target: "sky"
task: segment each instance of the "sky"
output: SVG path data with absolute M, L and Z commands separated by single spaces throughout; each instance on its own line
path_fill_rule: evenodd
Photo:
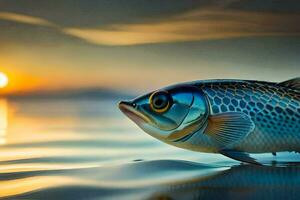
M 104 88 L 133 91 L 145 91 L 180 82 L 204 79 L 229 78 L 275 81 L 283 81 L 300 75 L 300 2 L 293 0 L 204 0 L 200 1 L 190 0 L 150 0 L 95 0 L 91 1 L 79 0 L 0 0 L 0 72 L 5 72 L 9 77 L 9 86 L 0 90 L 0 93 L 18 93 L 35 90 L 59 90 L 79 88 Z

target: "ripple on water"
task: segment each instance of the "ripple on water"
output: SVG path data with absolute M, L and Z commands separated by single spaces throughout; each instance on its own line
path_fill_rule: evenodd
M 13 109 L 13 113 L 6 113 L 8 125 L 5 133 L 0 137 L 5 137 L 6 143 L 0 146 L 0 199 L 68 199 L 72 200 L 91 199 L 130 199 L 217 199 L 267 199 L 300 199 L 300 167 L 262 167 L 246 165 L 241 165 L 237 162 L 216 154 L 205 154 L 187 151 L 166 145 L 150 137 L 138 129 L 118 112 L 114 101 L 102 101 L 98 99 L 93 101 L 88 100 L 74 101 L 70 100 L 37 102 L 8 102 L 5 106 L 5 113 Z
M 275 167 L 244 165 L 229 166 L 211 165 L 207 165 L 179 160 L 156 160 L 151 161 L 134 162 L 126 164 L 118 165 L 72 169 L 67 169 L 47 170 L 7 173 L 1 173 L 0 176 L 6 181 L 1 181 L 0 187 L 6 189 L 6 193 L 2 193 L 2 197 L 9 196 L 13 199 L 17 198 L 34 199 L 40 199 L 46 195 L 48 199 L 112 199 L 155 199 L 161 197 L 169 197 L 172 199 L 184 199 L 188 197 L 194 197 L 206 199 L 219 197 L 223 196 L 223 200 L 241 195 L 246 199 L 251 199 L 255 197 L 261 198 L 266 197 L 265 191 L 269 191 L 274 190 L 278 196 L 272 195 L 273 199 L 278 199 L 283 196 L 279 194 L 284 188 L 278 187 L 283 184 L 286 190 L 290 191 L 293 196 L 299 197 L 300 193 L 300 167 L 279 168 Z

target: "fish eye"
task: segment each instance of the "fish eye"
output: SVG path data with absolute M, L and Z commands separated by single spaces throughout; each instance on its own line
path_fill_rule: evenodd
M 157 91 L 152 94 L 149 99 L 150 101 L 150 106 L 152 110 L 158 113 L 162 113 L 167 111 L 169 109 L 172 104 L 172 99 L 168 92 L 164 91 Z

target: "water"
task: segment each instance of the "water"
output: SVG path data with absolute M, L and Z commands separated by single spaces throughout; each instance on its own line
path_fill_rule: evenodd
M 116 106 L 117 99 L 62 100 L 10 100 L 0 99 L 0 199 L 131 199 L 233 199 L 300 199 L 300 168 L 296 166 L 292 167 L 276 167 L 244 165 L 220 155 L 191 152 L 166 145 L 156 140 L 144 133 L 119 112 Z

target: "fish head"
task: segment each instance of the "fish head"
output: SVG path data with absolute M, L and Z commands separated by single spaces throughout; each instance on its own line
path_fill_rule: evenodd
M 206 98 L 199 88 L 186 84 L 163 88 L 136 98 L 130 101 L 120 101 L 119 106 L 120 110 L 140 127 L 144 131 L 154 137 L 165 142 L 170 143 L 177 141 L 197 131 L 203 127 L 208 118 L 208 104 Z

